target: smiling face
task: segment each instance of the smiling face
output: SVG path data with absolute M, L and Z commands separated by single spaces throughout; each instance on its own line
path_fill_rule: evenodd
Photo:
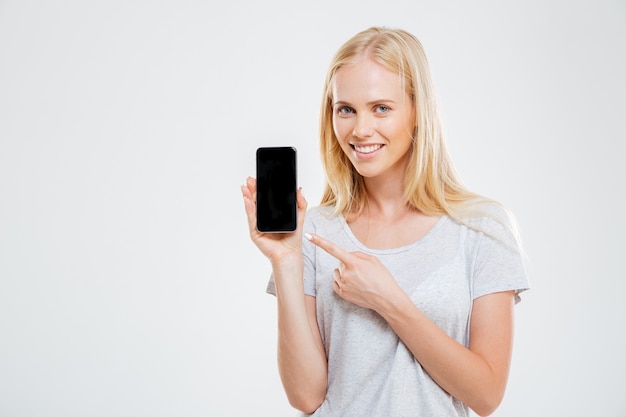
M 335 74 L 332 86 L 333 108 L 333 129 L 341 147 L 357 171 L 365 178 L 388 177 L 403 178 L 413 140 L 412 135 L 415 129 L 415 113 L 411 98 L 403 88 L 398 75 L 368 58 L 364 58 L 358 62 L 342 66 Z

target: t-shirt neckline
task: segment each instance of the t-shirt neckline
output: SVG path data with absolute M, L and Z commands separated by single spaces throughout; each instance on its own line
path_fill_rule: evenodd
M 350 239 L 361 251 L 372 254 L 391 254 L 405 251 L 421 245 L 431 238 L 432 235 L 436 234 L 438 229 L 440 229 L 442 224 L 448 219 L 448 216 L 444 214 L 439 218 L 435 224 L 425 235 L 413 242 L 395 248 L 377 249 L 370 248 L 365 245 L 355 236 L 342 213 L 339 213 L 338 218 L 344 231 Z

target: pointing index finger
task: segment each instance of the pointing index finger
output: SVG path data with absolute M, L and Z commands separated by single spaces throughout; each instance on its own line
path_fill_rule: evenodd
M 349 264 L 350 253 L 346 251 L 334 243 L 315 234 L 305 233 L 304 236 L 310 241 L 317 246 L 321 248 L 332 256 L 345 264 Z

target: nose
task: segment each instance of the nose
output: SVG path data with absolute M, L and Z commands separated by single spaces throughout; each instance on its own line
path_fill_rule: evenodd
M 369 115 L 359 114 L 356 118 L 355 125 L 352 134 L 354 137 L 362 139 L 367 138 L 372 136 L 374 132 L 374 122 Z

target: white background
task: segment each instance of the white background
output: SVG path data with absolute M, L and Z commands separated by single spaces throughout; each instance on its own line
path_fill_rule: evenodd
M 516 345 L 508 392 L 496 416 L 626 416 L 626 351 L 625 304 L 626 206 L 624 202 L 626 118 L 626 4 L 624 0 L 564 1 L 318 1 L 305 3 L 284 1 L 0 1 L 0 417 L 147 416 L 292 416 L 277 375 L 275 356 L 275 300 L 264 292 L 270 266 L 249 240 L 239 187 L 254 170 L 254 150 L 261 145 L 295 145 L 299 150 L 299 181 L 311 205 L 320 200 L 323 182 L 317 144 L 317 126 L 323 78 L 332 53 L 351 35 L 374 24 L 403 28 L 419 36 L 429 56 L 447 130 L 451 155 L 469 188 L 502 201 L 517 214 L 529 257 L 532 288 L 517 307 Z

